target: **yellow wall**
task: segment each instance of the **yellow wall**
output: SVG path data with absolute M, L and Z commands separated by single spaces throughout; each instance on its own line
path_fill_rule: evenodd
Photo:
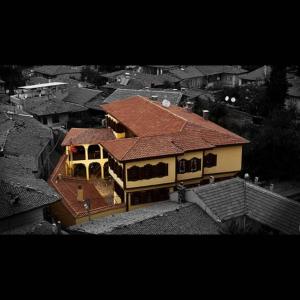
M 68 172 L 72 172 L 73 169 L 76 164 L 84 164 L 86 168 L 88 180 L 89 178 L 89 165 L 92 163 L 96 163 L 94 162 L 100 163 L 101 167 L 101 177 L 104 178 L 104 165 L 107 161 L 108 163 L 108 158 L 103 158 L 103 148 L 100 144 L 100 159 L 88 159 L 88 147 L 91 145 L 87 144 L 83 144 L 75 146 L 83 146 L 85 149 L 85 160 L 72 160 L 72 153 L 70 150 L 70 146 L 66 146 L 66 153 L 68 156 L 69 154 L 71 158 L 70 162 L 67 158 L 66 162 L 67 170 Z M 70 175 L 72 174 L 67 174 Z
M 113 132 L 115 136 L 117 139 L 121 138 L 125 138 L 125 134 L 126 136 L 125 132 L 121 133 L 118 133 L 113 130 Z M 111 119 L 116 123 L 120 123 L 118 120 L 111 116 L 112 115 L 107 114 L 107 117 Z
M 204 155 L 207 155 L 208 153 L 212 153 L 217 155 L 217 165 L 214 167 L 208 168 L 204 168 L 204 175 L 209 174 L 228 172 L 237 171 L 241 170 L 242 154 L 242 148 L 241 144 L 236 146 L 218 147 L 214 149 L 210 150 L 206 150 Z
M 175 157 L 165 157 L 167 158 L 156 159 L 142 160 L 144 161 L 129 162 L 125 164 L 126 187 L 127 188 L 132 188 L 145 186 L 156 185 L 167 183 L 175 182 L 175 174 L 176 170 Z M 168 165 L 168 176 L 158 178 L 154 178 L 135 181 L 128 181 L 127 178 L 127 170 L 131 167 L 133 166 L 142 167 L 148 164 L 155 165 L 156 165 L 161 162 L 169 164 Z
M 177 173 L 177 179 L 178 181 L 191 179 L 195 178 L 199 178 L 202 176 L 203 164 L 203 151 L 196 151 L 192 152 L 188 152 L 183 155 L 177 157 L 177 160 L 183 159 L 190 160 L 194 157 L 201 159 L 201 170 L 196 172 L 190 172 L 182 174 Z

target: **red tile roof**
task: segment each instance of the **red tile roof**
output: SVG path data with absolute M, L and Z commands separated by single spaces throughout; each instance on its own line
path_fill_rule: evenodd
M 249 141 L 221 127 L 214 123 L 204 119 L 196 114 L 186 111 L 182 108 L 175 106 L 171 106 L 167 108 L 158 103 L 141 96 L 135 96 L 118 101 L 103 106 L 104 110 L 120 121 L 124 125 L 138 136 L 134 138 L 119 139 L 112 141 L 105 141 L 100 143 L 117 159 L 123 161 L 169 155 L 174 155 L 194 150 L 207 149 L 217 146 L 243 144 Z
M 71 128 L 69 132 L 66 135 L 61 145 L 64 146 L 71 145 L 71 144 L 75 145 L 88 144 L 98 144 L 102 141 L 107 140 L 111 140 L 115 139 L 112 129 L 108 128 L 102 128 L 98 129 L 90 128 Z

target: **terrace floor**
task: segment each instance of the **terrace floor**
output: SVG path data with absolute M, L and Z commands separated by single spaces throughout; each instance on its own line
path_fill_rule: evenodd
M 114 208 L 115 206 L 113 203 L 113 184 L 111 180 L 108 180 L 92 178 L 88 181 L 86 179 L 79 177 L 71 177 L 66 175 L 65 170 L 65 165 L 66 157 L 64 154 L 60 159 L 48 182 L 59 192 L 63 199 L 63 202 L 69 211 L 76 217 L 81 217 L 87 215 L 87 211 L 84 207 L 84 203 L 77 200 L 77 189 L 79 185 L 82 187 L 84 199 L 89 199 L 91 204 L 90 211 L 91 214 L 97 213 L 101 211 L 102 209 L 106 209 L 110 207 Z

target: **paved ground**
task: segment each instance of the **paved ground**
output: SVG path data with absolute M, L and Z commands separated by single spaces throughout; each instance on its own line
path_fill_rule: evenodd
M 72 226 L 68 228 L 70 230 L 75 233 L 76 231 L 80 233 L 81 232 L 92 234 L 102 234 L 106 233 L 111 232 L 116 229 L 131 225 L 158 216 L 163 216 L 165 213 L 174 211 L 182 207 L 188 207 L 194 204 L 189 203 L 179 204 L 175 202 L 171 201 L 163 201 L 161 202 L 157 202 L 143 208 L 135 209 L 131 211 L 110 216 L 102 217 L 97 220 L 93 220 L 85 223 Z

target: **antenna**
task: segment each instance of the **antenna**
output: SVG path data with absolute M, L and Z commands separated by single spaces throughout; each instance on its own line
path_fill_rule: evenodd
M 169 100 L 165 99 L 162 101 L 162 106 L 167 107 L 165 108 L 169 108 L 171 104 Z

